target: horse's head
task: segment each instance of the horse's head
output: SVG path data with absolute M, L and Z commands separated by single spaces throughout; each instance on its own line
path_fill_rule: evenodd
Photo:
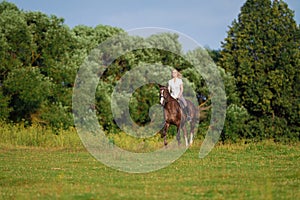
M 163 107 L 165 103 L 165 101 L 168 97 L 169 96 L 170 96 L 168 89 L 166 86 L 159 85 L 160 89 L 160 98 L 159 96 L 160 100 L 160 103 Z

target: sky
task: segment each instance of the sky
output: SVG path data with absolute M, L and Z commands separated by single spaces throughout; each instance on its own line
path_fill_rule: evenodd
M 149 27 L 157 27 L 169 29 L 179 32 L 190 37 L 202 46 L 214 49 L 221 49 L 221 43 L 227 36 L 228 26 L 230 26 L 233 20 L 237 18 L 241 8 L 247 0 L 39 0 L 5 0 L 16 4 L 21 9 L 25 11 L 40 11 L 48 15 L 52 14 L 65 19 L 65 24 L 72 28 L 77 25 L 85 25 L 94 27 L 100 24 L 113 26 L 121 28 L 126 31 L 138 28 Z M 295 11 L 295 21 L 300 25 L 300 0 L 285 0 L 291 10 Z

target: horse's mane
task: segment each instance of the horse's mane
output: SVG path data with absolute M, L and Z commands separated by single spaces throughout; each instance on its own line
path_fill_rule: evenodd
M 176 99 L 172 97 L 169 91 L 167 86 L 161 86 L 160 84 L 160 88 L 164 89 L 165 93 L 166 91 L 167 97 L 167 98 L 171 99 L 172 102 L 173 100 L 176 101 L 178 101 Z

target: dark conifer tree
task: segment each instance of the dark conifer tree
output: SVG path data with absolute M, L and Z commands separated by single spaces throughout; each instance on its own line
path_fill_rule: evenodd
M 234 20 L 228 32 L 228 35 L 222 45 L 221 58 L 219 64 L 227 71 L 233 74 L 236 79 L 240 97 L 243 104 L 251 114 L 259 118 L 262 117 L 270 119 L 274 121 L 276 119 L 286 121 L 287 126 L 299 127 L 300 97 L 299 93 L 300 61 L 300 30 L 294 19 L 294 12 L 288 8 L 287 4 L 281 0 L 247 0 L 243 6 L 237 20 Z

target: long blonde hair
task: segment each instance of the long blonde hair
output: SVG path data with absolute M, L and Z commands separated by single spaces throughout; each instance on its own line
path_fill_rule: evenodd
M 178 70 L 174 69 L 172 69 L 171 72 L 171 76 L 173 79 L 172 73 L 175 72 L 177 73 L 177 78 L 178 78 L 182 79 L 182 75 Z

